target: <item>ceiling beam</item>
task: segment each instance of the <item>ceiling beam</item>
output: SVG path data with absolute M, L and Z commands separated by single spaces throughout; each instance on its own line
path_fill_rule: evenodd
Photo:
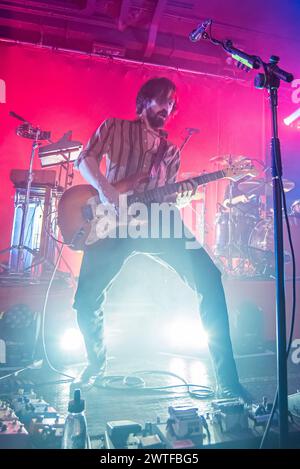
M 118 20 L 118 29 L 123 32 L 128 24 L 129 11 L 130 5 L 130 0 L 122 0 L 121 4 L 119 17 Z
M 167 0 L 158 0 L 155 9 L 151 23 L 149 28 L 149 32 L 147 44 L 144 55 L 146 57 L 151 57 L 153 53 L 156 41 L 159 23 Z

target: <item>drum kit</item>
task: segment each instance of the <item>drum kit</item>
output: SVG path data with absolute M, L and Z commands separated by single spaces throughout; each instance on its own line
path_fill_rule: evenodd
M 272 209 L 267 210 L 267 200 L 272 194 L 272 180 L 260 178 L 248 178 L 237 182 L 230 181 L 225 193 L 223 203 L 219 204 L 215 226 L 215 242 L 213 253 L 216 259 L 221 265 L 222 269 L 230 275 L 258 277 L 273 277 L 275 273 L 274 254 L 274 223 Z M 300 244 L 300 200 L 296 200 L 290 205 L 289 216 L 289 222 L 293 243 Z M 291 250 L 289 246 L 287 229 L 284 227 L 285 259 L 286 280 L 292 278 Z M 225 156 L 223 157 L 215 157 L 211 160 L 223 165 L 227 165 L 243 157 L 234 158 Z M 289 192 L 294 189 L 295 183 L 289 180 L 283 179 L 284 192 Z M 294 246 L 297 257 L 299 253 L 298 246 Z

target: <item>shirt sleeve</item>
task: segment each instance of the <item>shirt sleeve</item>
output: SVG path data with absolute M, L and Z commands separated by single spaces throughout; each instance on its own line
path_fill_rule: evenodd
M 173 145 L 169 150 L 171 154 L 170 159 L 167 164 L 166 173 L 166 183 L 169 184 L 176 182 L 177 176 L 179 171 L 180 161 L 180 152 L 178 147 Z
M 112 135 L 115 123 L 115 119 L 111 118 L 106 120 L 99 126 L 91 137 L 86 145 L 79 155 L 74 163 L 74 168 L 78 169 L 80 164 L 84 159 L 89 158 L 94 158 L 99 164 L 105 151 L 106 146 L 110 140 Z

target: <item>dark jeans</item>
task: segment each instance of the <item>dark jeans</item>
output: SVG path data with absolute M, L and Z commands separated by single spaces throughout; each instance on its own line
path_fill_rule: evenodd
M 209 348 L 218 383 L 224 385 L 235 385 L 238 381 L 238 376 L 232 350 L 230 335 L 226 302 L 220 272 L 204 249 L 186 249 L 186 239 L 173 237 L 169 239 L 134 239 L 130 238 L 120 239 L 106 238 L 87 248 L 84 254 L 74 306 L 77 311 L 77 321 L 85 340 L 89 363 L 96 365 L 102 360 L 105 353 L 105 346 L 103 342 L 103 304 L 105 300 L 105 294 L 124 263 L 133 252 L 149 253 L 171 266 L 199 295 L 199 307 L 203 325 L 208 334 Z

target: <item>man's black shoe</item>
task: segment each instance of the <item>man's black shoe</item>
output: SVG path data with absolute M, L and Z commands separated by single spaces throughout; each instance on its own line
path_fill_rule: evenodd
M 232 385 L 219 385 L 216 394 L 218 399 L 228 399 L 239 398 L 243 400 L 245 404 L 250 404 L 253 402 L 253 398 L 249 391 L 243 386 L 239 383 L 238 384 Z
M 72 386 L 76 386 L 93 384 L 94 380 L 104 375 L 106 366 L 105 362 L 103 365 L 99 367 L 100 366 L 90 365 L 92 364 L 87 365 L 76 379 L 72 382 Z

